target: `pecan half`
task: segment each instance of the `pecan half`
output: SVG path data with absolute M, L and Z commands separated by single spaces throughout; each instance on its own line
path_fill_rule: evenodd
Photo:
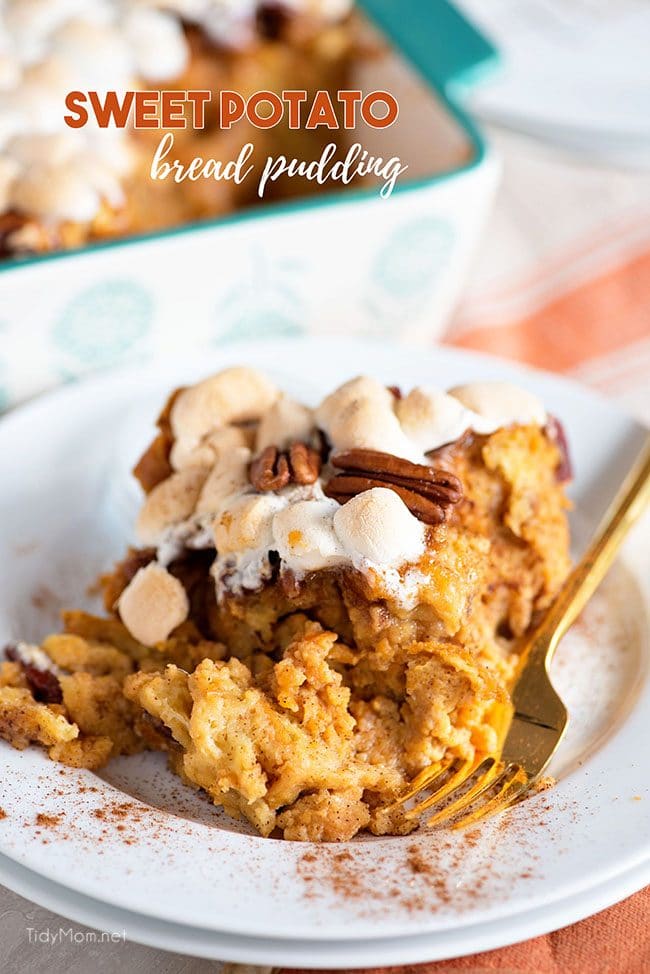
M 249 478 L 252 485 L 259 491 L 279 490 L 291 483 L 302 485 L 313 484 L 319 477 L 322 462 L 319 452 L 303 442 L 293 442 L 286 451 L 281 451 L 275 446 L 269 446 L 250 464 Z
M 259 491 L 267 491 L 278 490 L 288 485 L 290 478 L 289 464 L 287 456 L 279 451 L 277 447 L 271 445 L 265 448 L 262 452 L 250 465 L 249 478 L 252 485 Z
M 315 483 L 320 473 L 321 464 L 319 452 L 303 442 L 295 442 L 289 446 L 289 464 L 292 482 L 302 485 Z
M 332 478 L 325 487 L 325 493 L 342 503 L 362 492 L 377 487 L 392 489 L 401 498 L 412 513 L 421 520 L 432 525 L 440 524 L 445 520 L 448 508 L 461 500 L 463 495 L 462 483 L 455 475 L 447 471 L 416 463 L 379 451 L 356 449 L 337 454 L 331 458 L 332 465 L 343 471 Z

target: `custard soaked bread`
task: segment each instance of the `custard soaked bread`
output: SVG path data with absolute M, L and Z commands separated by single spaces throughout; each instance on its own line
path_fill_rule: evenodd
M 0 672 L 0 733 L 17 746 L 40 742 L 56 760 L 94 768 L 116 754 L 151 748 L 167 751 L 172 769 L 235 817 L 245 817 L 265 836 L 277 830 L 288 839 L 346 840 L 363 828 L 378 833 L 407 831 L 413 824 L 384 810 L 417 771 L 445 757 L 475 758 L 494 747 L 521 639 L 551 602 L 569 570 L 565 449 L 561 429 L 533 395 L 504 383 L 474 383 L 445 392 L 421 386 L 405 394 L 367 377 L 353 378 L 311 409 L 282 393 L 265 377 L 247 368 L 232 368 L 172 394 L 158 421 L 158 434 L 135 469 L 146 494 L 136 525 L 139 545 L 102 581 L 108 619 L 69 612 L 63 635 L 49 637 L 41 647 L 13 646 Z

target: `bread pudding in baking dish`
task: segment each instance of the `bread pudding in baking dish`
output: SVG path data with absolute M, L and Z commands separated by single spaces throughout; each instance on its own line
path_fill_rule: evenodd
M 477 759 L 495 749 L 521 642 L 537 618 L 551 603 L 569 570 L 568 502 L 563 488 L 570 474 L 563 429 L 533 394 L 503 382 L 475 382 L 443 392 L 430 386 L 401 391 L 369 377 L 352 378 L 312 409 L 292 399 L 261 374 L 247 368 L 230 368 L 171 395 L 158 419 L 156 436 L 134 469 L 145 495 L 136 526 L 138 543 L 102 581 L 105 618 L 73 610 L 64 614 L 64 630 L 36 646 L 18 642 L 8 647 L 0 671 L 0 734 L 18 748 L 39 742 L 53 759 L 75 767 L 98 768 L 117 755 L 152 749 L 166 751 L 172 770 L 232 816 L 249 820 L 261 834 L 316 841 L 347 840 L 363 829 L 379 834 L 407 832 L 416 824 L 390 806 L 418 771 L 443 759 Z
M 164 130 L 155 127 L 135 130 L 132 117 L 127 128 L 101 127 L 93 119 L 81 128 L 66 125 L 66 97 L 71 93 L 96 92 L 102 105 L 107 91 L 122 101 L 126 91 L 215 93 L 232 90 L 246 99 L 256 92 L 303 89 L 308 93 L 346 89 L 351 61 L 361 54 L 349 0 L 39 0 L 6 0 L 0 7 L 0 256 L 10 257 L 79 247 L 97 241 L 163 229 L 223 215 L 257 201 L 255 180 L 222 182 L 213 179 L 153 180 L 150 175 L 153 154 Z M 318 158 L 337 133 L 322 129 L 289 131 L 288 124 L 262 130 L 245 119 L 227 131 L 220 126 L 217 97 L 208 102 L 202 126 L 194 127 L 187 104 L 185 129 L 173 127 L 174 145 L 170 156 L 187 168 L 195 158 L 218 160 L 224 165 L 237 157 L 244 143 L 254 142 L 256 160 L 283 153 L 290 157 Z M 268 199 L 313 192 L 312 184 L 296 178 L 269 184 Z

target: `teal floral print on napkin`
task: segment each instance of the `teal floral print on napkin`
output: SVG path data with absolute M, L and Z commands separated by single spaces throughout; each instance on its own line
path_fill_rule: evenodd
M 447 220 L 431 217 L 422 217 L 396 228 L 380 248 L 376 255 L 371 268 L 371 284 L 390 295 L 397 297 L 408 297 L 424 292 L 429 293 L 448 258 L 454 241 L 454 232 Z
M 91 368 L 113 365 L 131 359 L 134 349 L 150 331 L 155 303 L 147 289 L 138 283 L 123 279 L 115 279 L 94 284 L 79 293 L 70 301 L 54 324 L 51 335 L 53 347 L 78 366 Z
M 228 342 L 258 338 L 299 336 L 305 331 L 300 316 L 304 303 L 299 290 L 299 281 L 304 274 L 302 262 L 290 259 L 274 260 L 273 255 L 256 248 L 249 256 L 249 260 L 240 277 L 218 302 L 216 338 L 217 342 Z
M 371 262 L 363 305 L 367 322 L 366 333 L 388 335 L 398 332 L 402 324 L 427 313 L 428 302 L 435 290 L 439 276 L 449 259 L 455 244 L 455 230 L 445 218 L 431 216 L 421 216 L 395 228 L 381 244 Z

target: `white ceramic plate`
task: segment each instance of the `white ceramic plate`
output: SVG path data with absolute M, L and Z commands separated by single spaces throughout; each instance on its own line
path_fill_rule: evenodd
M 254 938 L 204 930 L 158 920 L 114 907 L 74 892 L 0 856 L 0 882 L 21 895 L 71 920 L 121 936 L 127 940 L 176 952 L 223 961 L 349 970 L 357 966 L 415 963 L 427 960 L 447 959 L 469 953 L 496 948 L 544 934 L 567 924 L 576 922 L 639 889 L 647 879 L 643 868 L 630 871 L 584 893 L 513 917 L 506 924 L 497 922 L 465 928 L 461 939 L 454 930 L 401 938 L 384 938 L 380 941 L 303 941 L 296 938 L 286 941 L 270 938 Z
M 460 0 L 460 5 L 498 45 L 503 59 L 503 67 L 475 91 L 471 106 L 483 117 L 574 151 L 621 164 L 647 167 L 650 161 L 650 71 L 647 53 L 650 37 L 650 11 L 645 0 L 510 0 Z
M 158 754 L 116 761 L 100 777 L 54 765 L 36 748 L 20 753 L 0 744 L 3 785 L 0 803 L 9 816 L 0 822 L 0 853 L 43 878 L 43 903 L 49 883 L 95 900 L 97 917 L 108 907 L 131 912 L 142 939 L 154 942 L 161 921 L 196 930 L 197 953 L 226 956 L 235 937 L 238 959 L 259 959 L 259 937 L 276 946 L 280 963 L 301 944 L 300 964 L 309 963 L 309 941 L 314 944 L 313 966 L 387 963 L 388 951 L 400 943 L 401 956 L 421 960 L 493 947 L 558 926 L 603 907 L 650 880 L 650 760 L 643 748 L 649 712 L 647 522 L 578 626 L 563 643 L 555 667 L 556 682 L 572 713 L 572 726 L 554 767 L 560 784 L 483 827 L 478 835 L 431 833 L 405 838 L 365 839 L 334 847 L 264 840 L 231 823 L 167 772 Z M 424 381 L 445 386 L 478 378 L 508 377 L 538 392 L 567 428 L 577 469 L 575 533 L 579 546 L 602 513 L 646 432 L 603 400 L 564 380 L 466 353 L 344 341 L 308 340 L 240 345 L 208 356 L 110 375 L 47 396 L 0 421 L 0 453 L 6 473 L 1 485 L 0 639 L 37 638 L 53 624 L 60 605 L 79 605 L 87 584 L 123 550 L 138 499 L 126 472 L 151 433 L 151 419 L 170 388 L 235 361 L 266 368 L 293 393 L 313 401 L 336 383 L 362 370 L 404 387 Z M 430 873 L 413 870 L 415 852 L 432 865 Z M 38 825 L 38 813 L 54 817 L 59 824 Z M 34 878 L 28 894 L 39 900 Z

